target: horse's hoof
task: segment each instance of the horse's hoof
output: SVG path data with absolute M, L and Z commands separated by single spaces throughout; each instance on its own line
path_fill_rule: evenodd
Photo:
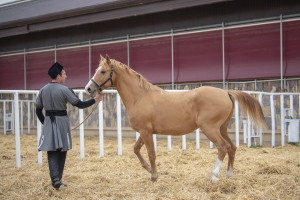
M 229 177 L 233 176 L 233 171 L 231 167 L 230 167 L 228 171 L 227 172 L 227 178 L 231 178 Z
M 214 175 L 213 174 L 211 180 L 213 183 L 219 181 L 219 178 L 218 178 Z
M 228 171 L 226 177 L 229 178 L 233 176 L 233 172 L 232 171 Z
M 155 176 L 151 176 L 151 180 L 152 182 L 156 182 L 158 177 L 157 175 Z

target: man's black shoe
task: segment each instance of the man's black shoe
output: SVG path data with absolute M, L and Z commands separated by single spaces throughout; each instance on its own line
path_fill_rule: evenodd
M 57 189 L 59 189 L 59 187 L 63 184 L 59 181 L 55 181 L 57 182 L 53 183 L 53 187 Z

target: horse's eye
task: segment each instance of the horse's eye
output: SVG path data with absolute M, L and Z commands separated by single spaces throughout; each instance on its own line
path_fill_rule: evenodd
M 101 74 L 105 74 L 107 72 L 103 70 L 102 72 L 101 70 Z

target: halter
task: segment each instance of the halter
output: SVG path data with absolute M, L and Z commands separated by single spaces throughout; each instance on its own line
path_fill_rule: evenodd
M 100 85 L 94 80 L 92 79 L 94 78 L 89 79 L 97 86 L 97 90 L 102 91 L 101 87 L 104 86 L 109 80 L 111 82 L 111 86 L 113 86 L 113 84 L 112 77 L 114 69 L 112 64 L 111 68 L 110 77 L 104 82 Z

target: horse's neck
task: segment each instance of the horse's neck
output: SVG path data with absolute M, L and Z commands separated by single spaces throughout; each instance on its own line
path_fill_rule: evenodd
M 130 70 L 132 69 L 126 69 L 118 63 L 116 61 L 116 69 L 115 74 L 116 72 L 117 77 L 115 81 L 115 86 L 127 110 L 130 106 L 134 106 L 136 101 L 142 96 L 144 95 L 145 91 L 144 89 L 139 86 L 139 77 Z

